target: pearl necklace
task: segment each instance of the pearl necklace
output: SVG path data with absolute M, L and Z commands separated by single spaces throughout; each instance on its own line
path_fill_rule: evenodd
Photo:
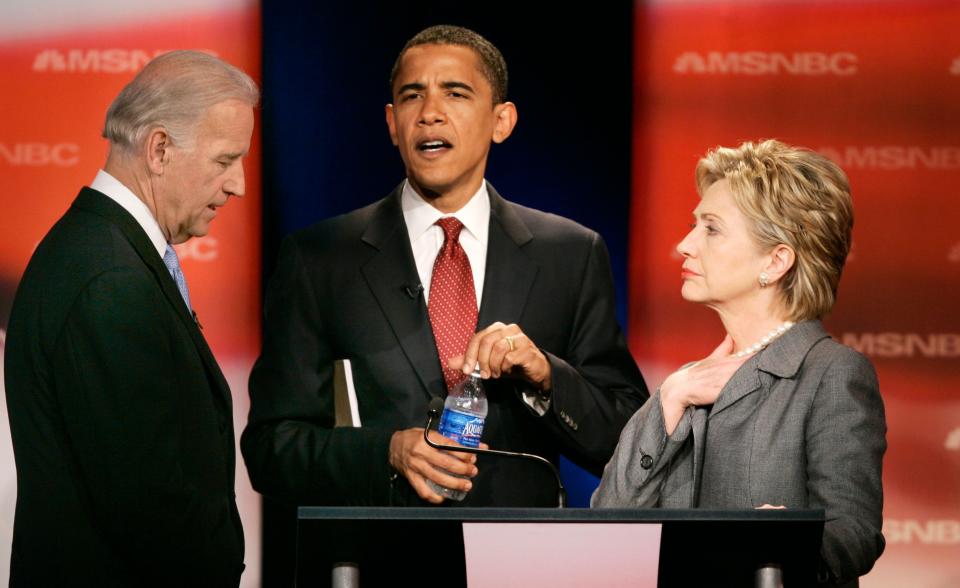
M 791 321 L 787 321 L 771 331 L 758 342 L 734 354 L 735 357 L 744 357 L 758 352 L 762 350 L 792 327 L 795 323 Z

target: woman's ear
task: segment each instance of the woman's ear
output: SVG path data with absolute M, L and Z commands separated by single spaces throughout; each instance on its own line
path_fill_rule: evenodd
M 793 266 L 796 260 L 796 254 L 792 247 L 785 244 L 778 244 L 773 248 L 769 254 L 769 262 L 763 271 L 767 275 L 768 283 L 775 283 L 785 275 Z

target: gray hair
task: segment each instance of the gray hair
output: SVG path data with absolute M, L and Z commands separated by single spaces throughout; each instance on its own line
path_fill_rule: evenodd
M 260 93 L 257 85 L 246 73 L 218 58 L 202 52 L 189 50 L 179 50 L 163 54 L 150 61 L 138 75 L 122 89 L 108 109 L 102 136 L 129 155 L 138 152 L 148 132 L 158 127 L 165 129 L 174 145 L 186 149 L 192 149 L 197 125 L 206 111 L 211 107 L 225 100 L 235 99 L 254 106 L 258 103 Z

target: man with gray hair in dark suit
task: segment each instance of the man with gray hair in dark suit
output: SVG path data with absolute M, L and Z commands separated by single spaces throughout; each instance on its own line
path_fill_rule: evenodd
M 18 475 L 18 494 L 11 565 L 11 586 L 237 586 L 243 569 L 243 535 L 234 495 L 235 448 L 230 390 L 195 320 L 186 280 L 172 245 L 206 234 L 218 208 L 246 191 L 242 161 L 249 148 L 260 90 L 247 74 L 215 57 L 195 51 L 176 51 L 155 58 L 122 90 L 108 110 L 104 132 L 111 145 L 107 163 L 37 247 L 20 283 L 10 318 L 5 361 L 6 392 Z

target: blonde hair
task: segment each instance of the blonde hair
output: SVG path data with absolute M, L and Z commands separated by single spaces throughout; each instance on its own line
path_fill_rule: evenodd
M 746 142 L 736 148 L 714 148 L 698 162 L 696 170 L 697 189 L 701 195 L 715 182 L 726 178 L 738 208 L 747 218 L 753 236 L 761 250 L 768 251 L 780 243 L 795 250 L 795 263 L 777 283 L 789 320 L 797 321 L 821 317 L 830 311 L 835 301 L 839 281 L 851 244 L 853 213 L 849 184 L 845 173 L 826 157 L 807 149 L 791 146 L 776 140 L 766 140 L 759 143 Z
M 129 154 L 137 153 L 148 131 L 163 126 L 174 145 L 191 150 L 199 121 L 209 108 L 225 100 L 237 99 L 254 107 L 259 101 L 259 90 L 256 84 L 246 73 L 214 56 L 197 51 L 179 50 L 160 55 L 147 64 L 141 72 L 121 90 L 107 111 L 103 135 L 114 146 Z

